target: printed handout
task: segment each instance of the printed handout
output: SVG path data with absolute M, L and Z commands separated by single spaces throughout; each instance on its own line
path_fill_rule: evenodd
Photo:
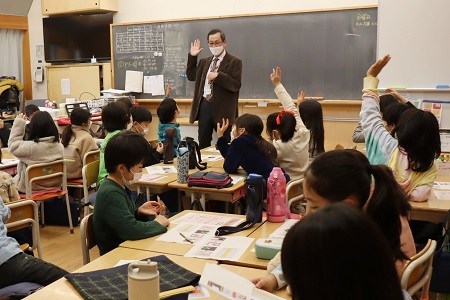
M 170 242 L 179 243 L 190 244 L 194 244 L 204 239 L 207 239 L 213 237 L 217 228 L 217 226 L 206 225 L 202 224 L 197 224 L 181 223 L 156 239 L 158 241 Z
M 183 223 L 196 224 L 210 225 L 218 227 L 223 226 L 236 226 L 246 220 L 242 217 L 222 216 L 213 214 L 197 213 L 188 213 L 185 215 L 177 219 L 172 221 L 172 223 L 177 224 Z
M 256 288 L 253 283 L 249 280 L 219 265 L 210 264 L 206 264 L 200 279 L 200 285 L 214 292 L 219 294 L 228 299 L 237 300 L 235 299 L 244 300 L 281 300 L 282 298 L 265 291 Z
M 143 174 L 139 181 L 140 182 L 153 182 L 161 179 L 167 177 L 165 176 L 164 176 L 156 174 Z
M 177 173 L 177 170 L 175 166 L 148 166 L 150 167 L 146 167 L 147 173 L 150 174 L 164 174 Z
M 274 238 L 284 238 L 288 230 L 295 224 L 300 220 L 292 219 L 288 219 L 277 229 L 272 233 L 268 236 Z
M 187 257 L 195 257 L 205 259 L 213 259 L 220 260 L 237 261 L 243 254 L 254 240 L 253 238 L 238 236 L 216 236 L 209 239 L 203 239 L 194 245 L 184 256 Z

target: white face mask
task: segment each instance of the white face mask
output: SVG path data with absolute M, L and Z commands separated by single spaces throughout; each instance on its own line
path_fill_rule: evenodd
M 224 49 L 223 45 L 221 46 L 211 47 L 209 48 L 211 52 L 214 56 L 217 56 L 222 53 L 223 49 Z
M 138 124 L 142 130 L 143 131 L 140 131 L 138 132 L 145 136 L 148 132 L 149 130 L 148 126 L 147 128 L 144 128 L 139 122 Z
M 124 177 L 122 173 L 121 174 L 123 182 L 126 185 L 131 185 L 138 182 L 141 178 L 143 174 L 142 172 L 136 173 L 130 170 L 131 173 L 133 173 L 133 178 L 132 180 L 128 180 Z
M 236 125 L 235 127 L 233 124 L 232 129 L 230 133 L 230 138 L 231 136 L 230 141 L 231 142 L 234 140 L 237 133 L 236 132 Z
M 126 129 L 128 130 L 132 130 L 131 129 L 133 125 L 133 123 L 130 119 L 130 121 L 127 125 Z

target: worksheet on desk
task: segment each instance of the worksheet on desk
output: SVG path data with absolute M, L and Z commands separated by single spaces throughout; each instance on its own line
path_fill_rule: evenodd
M 237 299 L 260 300 L 281 300 L 282 298 L 268 292 L 256 288 L 253 283 L 249 280 L 219 265 L 210 264 L 206 264 L 199 282 L 201 286 L 203 286 L 225 297 L 225 298 L 234 300 Z
M 179 224 L 181 223 L 198 224 L 210 225 L 218 227 L 223 226 L 236 226 L 246 220 L 243 218 L 228 216 L 224 216 L 217 214 L 192 213 L 191 213 L 191 212 L 177 219 L 172 221 L 172 223 Z
M 288 219 L 278 228 L 272 233 L 268 236 L 270 237 L 275 238 L 284 238 L 289 229 L 299 221 L 300 220 L 294 219 Z
M 434 193 L 437 199 L 442 200 L 450 200 L 450 191 L 446 190 L 434 190 Z
M 232 261 L 236 261 L 240 259 L 240 258 L 248 248 L 253 241 L 253 238 L 238 236 L 216 236 L 206 240 L 204 239 L 194 245 L 184 256 L 187 257 L 193 257 L 205 259 L 211 259 Z
M 194 244 L 204 239 L 208 239 L 214 236 L 218 226 L 214 226 L 210 225 L 201 224 L 180 223 L 176 227 L 172 228 L 162 235 L 155 240 L 159 241 L 188 244 Z
M 177 173 L 177 170 L 175 166 L 148 166 L 150 167 L 146 167 L 147 173 L 150 174 L 164 174 Z

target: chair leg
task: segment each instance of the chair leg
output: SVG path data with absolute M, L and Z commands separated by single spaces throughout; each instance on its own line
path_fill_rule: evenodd
M 45 227 L 45 221 L 44 206 L 44 202 L 42 201 L 40 202 L 41 206 L 40 204 L 41 212 L 41 223 L 42 227 Z
M 66 194 L 65 197 L 66 199 L 66 203 L 68 216 L 70 231 L 71 234 L 75 233 L 74 232 L 73 226 L 71 213 L 70 206 L 70 202 L 68 194 Z

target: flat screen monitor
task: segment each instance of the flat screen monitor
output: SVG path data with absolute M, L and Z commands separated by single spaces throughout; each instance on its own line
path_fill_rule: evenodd
M 43 18 L 44 49 L 46 62 L 89 62 L 93 56 L 99 60 L 110 60 L 111 56 L 110 45 L 110 26 L 113 22 L 113 16 L 111 12 L 106 14 L 80 15 Z

